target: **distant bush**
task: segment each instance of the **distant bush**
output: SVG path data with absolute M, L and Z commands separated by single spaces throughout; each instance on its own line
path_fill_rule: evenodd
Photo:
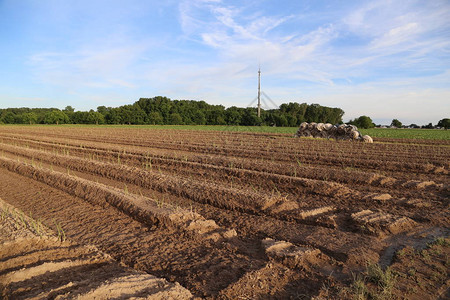
M 450 120 L 449 118 L 445 118 L 441 120 L 440 120 L 437 125 L 437 126 L 442 128 L 449 129 L 450 127 Z
M 397 119 L 393 119 L 391 123 L 391 127 L 395 127 L 400 128 L 402 127 L 402 122 L 401 122 Z
M 363 115 L 358 118 L 349 121 L 348 123 L 356 126 L 359 128 L 366 129 L 375 127 L 375 125 L 370 117 L 366 116 Z

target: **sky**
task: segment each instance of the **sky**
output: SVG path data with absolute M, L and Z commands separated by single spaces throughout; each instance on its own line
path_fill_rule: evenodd
M 371 1 L 271 0 L 237 1 L 205 0 L 155 1 L 119 0 L 0 0 L 0 108 L 15 107 L 54 107 L 62 109 L 69 105 L 78 110 L 95 109 L 102 105 L 114 107 L 133 103 L 142 97 L 166 96 L 172 99 L 203 100 L 211 104 L 244 107 L 255 104 L 258 82 L 258 68 L 261 67 L 261 86 L 268 108 L 288 102 L 311 103 L 341 108 L 345 111 L 344 122 L 366 114 L 377 124 L 389 124 L 395 118 L 406 124 L 435 124 L 441 119 L 450 117 L 450 0 L 375 0 Z

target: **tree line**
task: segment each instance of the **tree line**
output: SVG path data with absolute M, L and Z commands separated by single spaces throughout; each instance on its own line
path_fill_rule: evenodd
M 7 124 L 121 124 L 138 125 L 142 124 L 163 125 L 169 124 L 174 125 L 230 125 L 253 126 L 261 125 L 285 127 L 296 127 L 303 122 L 320 122 L 336 124 L 341 123 L 344 112 L 341 108 L 334 108 L 313 104 L 291 102 L 283 104 L 277 109 L 261 110 L 261 116 L 257 117 L 257 109 L 250 107 L 244 108 L 234 106 L 227 108 L 221 105 L 211 105 L 204 101 L 182 100 L 172 100 L 166 97 L 158 96 L 153 98 L 141 98 L 133 104 L 116 107 L 99 106 L 96 111 L 92 110 L 86 111 L 75 111 L 74 107 L 68 106 L 62 110 L 55 108 L 14 108 L 0 109 L 0 123 Z
M 405 125 L 397 119 L 393 119 L 389 127 L 394 128 L 413 128 L 432 129 L 439 128 L 450 129 L 450 118 L 445 118 L 440 120 L 435 126 L 431 123 L 424 125 L 420 126 L 416 124 Z M 356 126 L 359 128 L 365 129 L 372 128 L 376 126 L 381 128 L 381 125 L 375 125 L 370 117 L 366 116 L 361 116 L 349 121 L 348 123 Z

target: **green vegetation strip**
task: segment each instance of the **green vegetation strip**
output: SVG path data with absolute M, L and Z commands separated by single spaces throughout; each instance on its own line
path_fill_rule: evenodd
M 186 130 L 199 131 L 242 132 L 267 133 L 286 134 L 292 136 L 297 132 L 298 128 L 296 127 L 283 127 L 261 126 L 240 126 L 218 125 L 79 125 L 68 124 L 64 125 L 2 125 L 0 126 L 15 127 L 31 127 L 54 128 L 59 128 L 63 127 L 68 128 L 108 128 L 135 129 L 158 130 Z M 380 128 L 373 128 L 371 129 L 360 129 L 360 132 L 364 135 L 368 135 L 374 138 L 412 139 L 441 140 L 450 140 L 450 130 L 438 129 L 402 129 Z
M 372 137 L 383 138 L 406 139 L 420 139 L 443 140 L 450 140 L 450 130 L 438 129 L 402 129 L 380 128 L 373 128 L 371 129 L 361 129 L 360 132 L 364 135 L 368 135 Z

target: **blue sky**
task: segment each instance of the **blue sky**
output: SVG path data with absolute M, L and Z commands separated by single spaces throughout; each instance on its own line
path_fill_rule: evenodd
M 167 96 L 172 99 L 204 100 L 209 103 L 245 107 L 257 96 L 257 71 L 260 64 L 262 73 L 262 90 L 277 104 L 293 101 L 312 103 L 341 108 L 345 111 L 344 121 L 366 114 L 377 123 L 389 124 L 394 117 L 405 123 L 429 124 L 450 116 L 450 4 L 449 0 L 417 1 L 378 0 L 368 1 L 276 1 L 270 0 L 244 1 L 194 0 L 185 1 L 83 0 L 74 1 L 42 0 L 0 0 L 0 107 L 64 107 L 71 104 L 76 110 L 89 110 L 101 105 L 116 106 L 133 103 L 141 97 Z

